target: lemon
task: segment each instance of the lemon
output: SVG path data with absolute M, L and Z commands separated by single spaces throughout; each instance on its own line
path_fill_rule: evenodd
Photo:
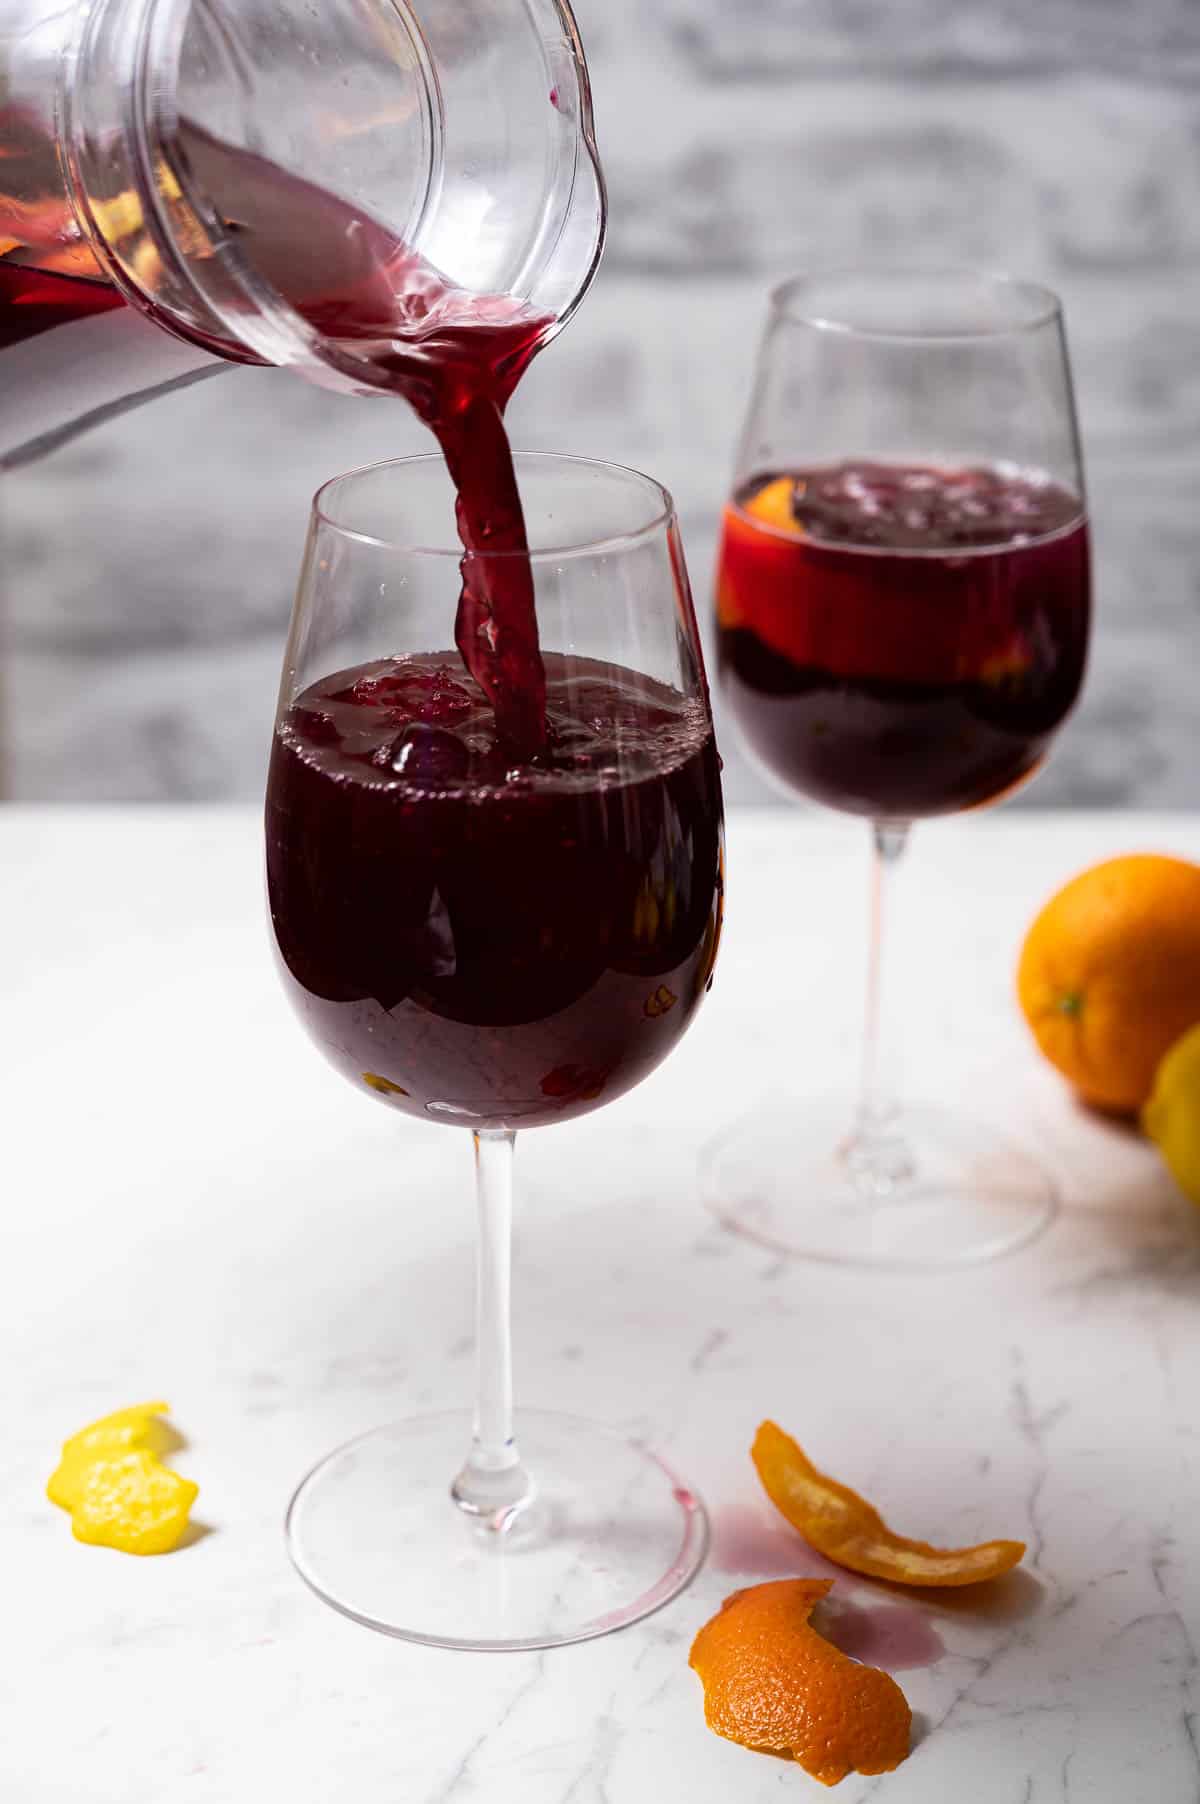
M 1142 1124 L 1146 1132 L 1158 1146 L 1173 1177 L 1188 1197 L 1200 1207 L 1200 1028 L 1199 1024 L 1177 1039 L 1158 1065 L 1151 1095 L 1142 1111 Z

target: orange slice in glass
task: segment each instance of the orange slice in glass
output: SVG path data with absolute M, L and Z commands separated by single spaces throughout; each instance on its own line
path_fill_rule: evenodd
M 834 1563 L 868 1576 L 910 1586 L 955 1587 L 985 1582 L 1012 1570 L 1025 1555 L 1024 1542 L 999 1540 L 965 1548 L 945 1549 L 897 1535 L 887 1527 L 876 1510 L 854 1491 L 817 1470 L 797 1443 L 769 1420 L 759 1427 L 751 1454 L 760 1479 L 771 1501 L 810 1545 Z
M 908 1755 L 912 1713 L 898 1685 L 888 1674 L 852 1660 L 819 1635 L 808 1623 L 812 1610 L 831 1589 L 832 1580 L 775 1580 L 734 1593 L 694 1639 L 689 1661 L 704 1685 L 706 1723 L 717 1733 L 750 1749 L 797 1761 L 805 1771 L 825 1785 L 834 1785 L 851 1772 L 872 1775 L 893 1771 Z
M 793 506 L 796 484 L 794 477 L 785 476 L 774 479 L 766 484 L 742 506 L 747 514 L 780 531 L 795 537 L 804 537 L 804 528 L 796 519 Z

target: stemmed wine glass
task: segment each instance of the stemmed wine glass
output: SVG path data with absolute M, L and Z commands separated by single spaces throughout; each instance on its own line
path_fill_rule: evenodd
M 868 821 L 874 850 L 864 1071 L 858 1104 L 770 1100 L 706 1151 L 702 1174 L 709 1203 L 729 1225 L 781 1251 L 837 1261 L 933 1267 L 985 1259 L 1025 1243 L 1048 1222 L 1056 1203 L 1052 1182 L 1022 1149 L 949 1111 L 899 1107 L 893 1050 L 882 1036 L 883 925 L 895 874 L 914 820 L 980 806 L 1009 794 L 1037 772 L 1082 686 L 1089 629 L 1089 547 L 1082 464 L 1061 304 L 1038 285 L 966 271 L 862 270 L 793 279 L 774 291 L 724 523 L 718 573 L 717 614 L 722 692 L 752 758 L 783 788 Z
M 456 1413 L 399 1421 L 338 1448 L 303 1479 L 288 1512 L 289 1549 L 301 1575 L 327 1602 L 366 1625 L 409 1640 L 461 1648 L 539 1648 L 590 1638 L 638 1619 L 672 1598 L 698 1570 L 709 1536 L 703 1505 L 652 1451 L 611 1430 L 566 1416 L 528 1413 L 513 1427 L 509 1308 L 512 1161 L 516 1129 L 564 1121 L 615 1099 L 654 1069 L 682 1036 L 710 982 L 720 929 L 723 861 L 720 779 L 701 652 L 673 503 L 658 483 L 626 469 L 569 458 L 527 455 L 515 459 L 527 524 L 547 689 L 548 751 L 535 763 L 514 764 L 451 642 L 460 562 L 450 484 L 438 456 L 384 463 L 334 479 L 316 497 L 286 658 L 268 785 L 266 824 L 269 903 L 282 980 L 308 1033 L 340 1073 L 381 1106 L 473 1135 L 478 1199 L 478 1385 L 473 1436 Z

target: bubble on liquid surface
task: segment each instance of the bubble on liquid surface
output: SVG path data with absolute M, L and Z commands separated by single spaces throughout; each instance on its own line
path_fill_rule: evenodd
M 602 741 L 594 727 L 583 721 L 552 715 L 548 721 L 548 735 L 550 751 L 554 766 L 559 769 L 585 771 L 593 768 L 598 753 L 602 748 Z
M 389 761 L 391 769 L 397 775 L 421 784 L 440 785 L 459 781 L 467 775 L 470 765 L 470 751 L 458 736 L 444 728 L 415 721 L 406 728 L 391 745 Z
M 549 652 L 547 690 L 547 745 L 545 753 L 529 763 L 514 761 L 511 748 L 497 738 L 492 709 L 450 655 L 424 654 L 334 673 L 298 699 L 279 729 L 310 762 L 326 768 L 340 780 L 351 780 L 360 772 L 422 795 L 459 795 L 479 799 L 501 790 L 514 796 L 544 790 L 574 790 L 637 781 L 669 768 L 693 754 L 711 731 L 703 705 L 642 674 Z
M 477 703 L 468 690 L 444 665 L 432 669 L 417 667 L 367 675 L 358 679 L 346 690 L 338 693 L 335 699 L 351 702 L 358 706 L 385 708 L 394 713 L 417 721 L 434 723 L 456 720 L 473 709 Z
M 863 462 L 845 464 L 807 473 L 798 478 L 792 504 L 796 521 L 814 541 L 898 550 L 974 549 L 1016 542 L 1065 528 L 1079 516 L 1077 498 L 1051 483 L 1045 474 L 981 466 L 945 471 L 928 466 L 904 467 Z
M 292 710 L 290 718 L 294 730 L 313 745 L 330 745 L 336 742 L 339 736 L 337 725 L 329 713 L 322 709 L 296 705 Z

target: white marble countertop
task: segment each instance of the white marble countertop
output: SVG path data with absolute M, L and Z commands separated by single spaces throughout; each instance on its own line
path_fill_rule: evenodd
M 1019 936 L 1041 897 L 1081 865 L 1114 851 L 1159 848 L 1200 856 L 1200 819 L 1009 815 L 926 828 L 915 837 L 905 914 L 911 1090 L 980 1109 L 1036 1143 L 1065 1188 L 1065 1212 L 1035 1246 L 993 1266 L 933 1278 L 779 1262 L 711 1226 L 695 1197 L 696 1146 L 769 1080 L 798 1090 L 853 1068 L 865 924 L 863 835 L 846 823 L 737 814 L 731 825 L 728 935 L 712 998 L 676 1057 L 635 1094 L 577 1124 L 528 1137 L 519 1153 L 517 1397 L 648 1429 L 707 1497 L 716 1525 L 713 1558 L 693 1589 L 655 1618 L 616 1637 L 541 1656 L 451 1656 L 388 1641 L 345 1622 L 308 1594 L 285 1560 L 279 1518 L 297 1475 L 340 1438 L 403 1414 L 469 1401 L 472 1213 L 465 1139 L 393 1117 L 336 1080 L 289 1017 L 268 956 L 251 811 L 9 810 L 0 814 L 0 1104 L 5 1154 L 0 1333 L 6 1399 L 0 1449 L 0 1540 L 5 1654 L 0 1657 L 0 1796 L 17 1804 L 331 1804 L 709 1804 L 820 1794 L 800 1770 L 744 1752 L 707 1733 L 686 1649 L 697 1626 L 739 1582 L 818 1569 L 760 1496 L 746 1451 L 757 1420 L 771 1413 L 908 1532 L 952 1543 L 1001 1534 L 1029 1539 L 1027 1572 L 990 1608 L 960 1597 L 918 1607 L 853 1576 L 840 1582 L 854 1645 L 897 1673 L 918 1718 L 919 1745 L 894 1776 L 844 1782 L 838 1798 L 906 1804 L 1192 1804 L 1200 1797 L 1200 1222 L 1136 1139 L 1079 1112 L 1030 1048 L 1010 996 Z M 97 1413 L 150 1394 L 166 1396 L 191 1444 L 176 1462 L 202 1486 L 196 1515 L 212 1531 L 173 1557 L 140 1561 L 77 1545 L 41 1490 L 59 1439 Z

